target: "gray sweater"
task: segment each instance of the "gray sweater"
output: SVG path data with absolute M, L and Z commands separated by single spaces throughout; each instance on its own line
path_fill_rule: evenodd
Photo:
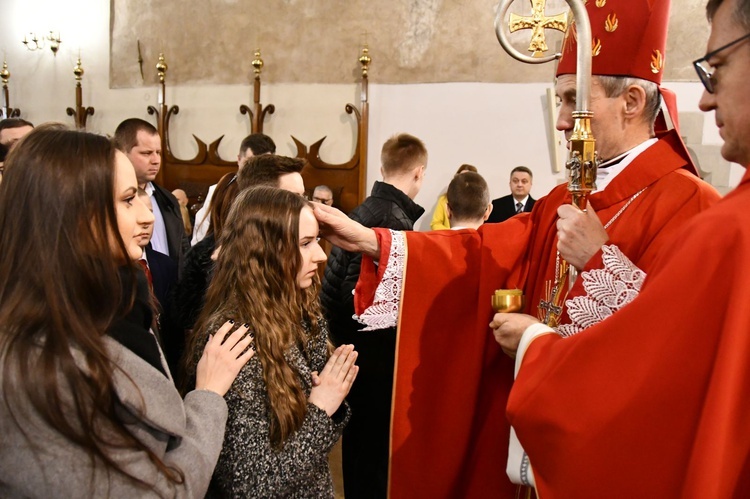
M 117 449 L 108 454 L 132 473 L 151 485 L 148 489 L 141 488 L 129 478 L 107 469 L 100 462 L 94 467 L 85 452 L 52 429 L 32 408 L 27 399 L 11 402 L 15 419 L 9 413 L 5 398 L 0 393 L 0 498 L 27 497 L 111 497 L 115 498 L 144 497 L 204 497 L 219 454 L 224 433 L 227 410 L 223 397 L 211 391 L 192 391 L 183 401 L 171 380 L 145 361 L 109 337 L 104 337 L 105 345 L 115 366 L 114 382 L 119 401 L 116 410 L 131 432 L 169 466 L 179 468 L 185 475 L 185 483 L 176 485 L 167 481 L 143 452 Z M 5 359 L 0 356 L 0 387 Z M 70 394 L 63 394 L 64 402 L 70 402 Z

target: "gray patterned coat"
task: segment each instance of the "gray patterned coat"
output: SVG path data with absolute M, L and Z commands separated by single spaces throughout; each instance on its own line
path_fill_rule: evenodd
M 334 497 L 328 458 L 331 449 L 339 438 L 349 417 L 349 409 L 345 404 L 331 417 L 318 407 L 309 403 L 301 428 L 289 437 L 280 449 L 272 448 L 270 441 L 270 404 L 259 359 L 256 355 L 244 366 L 229 392 L 225 396 L 229 410 L 226 435 L 209 496 L 240 498 L 319 498 Z M 321 372 L 329 356 L 327 348 L 328 333 L 327 326 L 322 324 L 322 333 L 318 338 L 308 340 L 307 356 L 297 347 L 291 348 L 286 355 L 287 362 L 300 374 L 299 380 L 306 395 L 311 394 L 311 371 Z M 218 329 L 219 324 L 209 330 Z

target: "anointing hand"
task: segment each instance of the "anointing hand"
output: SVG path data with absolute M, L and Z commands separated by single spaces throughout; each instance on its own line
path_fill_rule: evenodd
M 492 328 L 494 337 L 504 352 L 514 359 L 523 333 L 529 326 L 540 322 L 539 320 L 531 316 L 525 314 L 511 313 L 497 313 L 489 325 Z
M 596 213 L 588 203 L 585 212 L 572 205 L 563 205 L 558 208 L 558 214 L 559 218 L 557 222 L 558 244 L 558 250 L 564 259 L 578 270 L 582 270 L 586 264 L 601 248 L 608 241 L 608 236 Z
M 320 225 L 321 235 L 331 243 L 348 251 L 363 253 L 375 259 L 379 257 L 380 248 L 374 231 L 351 219 L 338 209 L 319 203 L 313 203 L 315 216 Z

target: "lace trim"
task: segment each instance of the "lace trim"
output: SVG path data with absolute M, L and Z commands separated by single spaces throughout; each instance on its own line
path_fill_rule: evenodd
M 396 327 L 397 323 L 406 261 L 406 238 L 404 232 L 391 230 L 391 245 L 385 271 L 381 280 L 376 289 L 373 302 L 359 317 L 355 315 L 354 319 L 367 326 L 361 330 L 368 331 Z
M 560 326 L 557 330 L 561 336 L 566 337 L 573 335 L 584 329 L 602 321 L 632 301 L 638 294 L 647 275 L 632 262 L 615 245 L 605 245 L 602 247 L 604 268 L 583 272 L 580 276 L 583 280 L 583 286 L 586 294 L 567 301 L 568 313 L 572 323 Z

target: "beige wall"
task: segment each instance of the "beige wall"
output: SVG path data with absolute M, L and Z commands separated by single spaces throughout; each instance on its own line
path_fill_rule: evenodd
M 268 81 L 304 83 L 348 83 L 354 80 L 354 61 L 366 36 L 376 63 L 372 78 L 377 83 L 470 82 L 536 82 L 545 80 L 549 71 L 537 66 L 521 66 L 499 49 L 493 27 L 498 2 L 494 0 L 200 0 L 154 1 L 112 0 L 111 86 L 116 87 L 139 87 L 142 83 L 137 62 L 137 39 L 141 42 L 146 81 L 153 81 L 155 64 L 159 52 L 164 52 L 171 67 L 172 81 L 181 84 L 242 84 L 248 81 L 253 50 L 258 46 L 271 63 L 267 69 Z M 694 77 L 688 63 L 695 58 L 695 39 L 706 39 L 707 26 L 703 12 L 704 0 L 674 0 L 670 23 L 681 28 L 670 33 L 666 79 L 681 80 Z M 546 12 L 550 15 L 568 11 L 564 0 L 547 0 Z M 527 29 L 512 36 L 520 50 L 527 50 L 530 33 Z M 516 0 L 509 10 L 529 15 L 529 0 Z M 547 30 L 548 46 L 555 48 L 562 38 L 562 33 Z M 628 0 L 608 0 L 606 7 L 614 12 L 627 6 Z

